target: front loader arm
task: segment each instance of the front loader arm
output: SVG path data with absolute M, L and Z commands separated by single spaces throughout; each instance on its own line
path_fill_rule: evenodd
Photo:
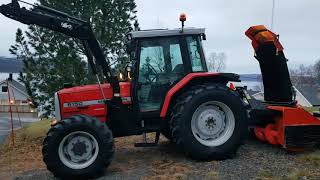
M 77 18 L 71 16 L 67 14 L 44 6 L 38 5 L 32 5 L 35 7 L 30 10 L 20 6 L 18 0 L 12 0 L 12 2 L 8 4 L 0 6 L 0 13 L 7 17 L 28 25 L 37 25 L 54 31 L 59 32 L 71 37 L 79 39 L 83 44 L 87 53 L 89 63 L 94 73 L 98 73 L 95 66 L 96 64 L 100 66 L 107 80 L 113 87 L 117 87 L 118 81 L 116 77 L 112 75 L 111 67 L 110 66 L 104 55 L 100 45 L 94 34 L 92 29 L 90 23 Z M 95 62 L 91 56 L 90 58 L 89 55 L 94 55 Z

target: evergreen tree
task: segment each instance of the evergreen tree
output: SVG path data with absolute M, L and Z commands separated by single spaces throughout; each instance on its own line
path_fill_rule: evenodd
M 44 116 L 50 116 L 53 111 L 54 93 L 63 87 L 63 83 L 71 83 L 77 85 L 92 83 L 92 79 L 88 73 L 88 66 L 84 54 L 84 49 L 79 41 L 61 34 L 39 27 L 33 25 L 28 27 L 28 31 L 23 32 L 18 28 L 16 35 L 16 43 L 10 47 L 10 52 L 15 55 L 24 62 L 24 67 L 19 79 L 24 83 L 31 98 L 35 106 L 39 106 Z M 116 65 L 120 60 L 120 64 L 127 60 L 127 55 L 124 48 L 125 38 L 126 33 L 132 30 L 132 25 L 136 18 L 136 5 L 134 0 L 40 0 L 40 4 L 62 11 L 74 16 L 90 22 L 105 55 L 111 63 Z

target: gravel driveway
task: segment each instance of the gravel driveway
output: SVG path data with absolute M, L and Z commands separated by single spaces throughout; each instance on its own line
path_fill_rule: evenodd
M 291 154 L 279 148 L 271 146 L 267 144 L 263 144 L 251 138 L 245 145 L 241 147 L 236 157 L 232 159 L 222 161 L 200 162 L 194 161 L 175 151 L 174 147 L 166 141 L 162 139 L 161 145 L 157 147 L 147 148 L 134 148 L 132 143 L 141 139 L 141 137 L 135 137 L 135 139 L 121 139 L 116 142 L 117 147 L 116 151 L 115 158 L 108 170 L 107 174 L 98 180 L 111 179 L 111 180 L 126 179 L 170 179 L 174 178 L 181 179 L 227 179 L 225 180 L 260 179 L 265 176 L 280 177 L 286 177 L 293 172 L 307 170 L 317 172 L 320 167 L 311 165 L 307 163 L 301 163 L 300 160 L 303 154 Z M 45 170 L 26 172 L 17 176 L 16 179 L 31 180 L 54 179 L 52 175 Z

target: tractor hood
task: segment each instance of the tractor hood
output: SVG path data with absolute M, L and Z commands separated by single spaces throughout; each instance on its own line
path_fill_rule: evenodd
M 61 102 L 75 102 L 93 100 L 103 100 L 103 96 L 101 92 L 98 84 L 93 84 L 95 85 L 76 86 L 78 87 L 67 88 L 60 90 L 58 93 L 60 101 Z M 111 99 L 113 96 L 113 92 L 112 88 L 110 84 L 106 83 L 101 85 L 105 95 L 106 99 Z
M 107 108 L 104 101 L 102 93 L 101 93 L 99 85 L 95 84 L 96 85 L 88 85 L 62 89 L 56 93 L 55 98 L 55 104 L 56 116 L 58 120 L 68 118 L 76 114 L 80 114 L 89 115 L 94 117 L 98 117 L 102 121 L 106 121 Z M 105 96 L 107 100 L 112 99 L 113 95 L 113 90 L 111 84 L 101 84 Z

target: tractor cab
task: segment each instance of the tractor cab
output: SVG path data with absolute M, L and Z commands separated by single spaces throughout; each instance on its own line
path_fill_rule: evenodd
M 152 112 L 160 111 L 161 104 L 167 91 L 189 73 L 196 72 L 207 72 L 207 68 L 205 58 L 202 47 L 202 41 L 205 36 L 205 30 L 198 28 L 188 28 L 183 30 L 179 29 L 169 30 L 166 29 L 156 30 L 134 31 L 127 35 L 130 41 L 130 46 L 133 47 L 131 55 L 133 67 L 133 79 L 132 83 L 136 84 L 134 91 L 141 112 Z

